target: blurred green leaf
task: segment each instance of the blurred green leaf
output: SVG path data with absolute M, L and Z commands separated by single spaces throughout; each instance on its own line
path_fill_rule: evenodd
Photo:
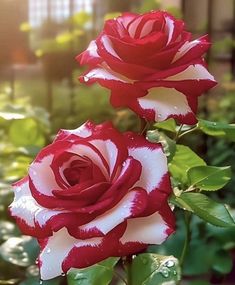
M 106 285 L 110 284 L 111 281 L 113 277 L 113 273 L 114 267 L 118 261 L 120 259 L 118 258 L 111 257 L 101 262 L 87 268 L 81 269 L 75 269 L 70 271 L 67 277 L 68 283 L 68 285 Z
M 212 122 L 200 119 L 198 123 L 198 128 L 203 132 L 208 135 L 218 137 L 225 138 L 234 142 L 235 142 L 235 124 L 231 124 Z
M 0 220 L 0 242 L 8 240 L 11 237 L 19 235 L 19 231 L 16 226 L 16 225 L 8 221 Z
M 29 265 L 34 264 L 37 257 L 39 253 L 39 248 L 36 240 L 30 237 L 26 236 L 22 236 L 20 237 L 12 237 L 10 238 L 0 246 L 0 256 L 6 261 L 16 265 L 24 267 L 28 267 Z
M 40 278 L 38 277 L 30 277 L 28 278 L 18 284 L 21 285 L 40 285 L 38 284 L 45 285 L 59 285 L 61 282 L 61 278 L 56 278 L 49 280 L 44 280 L 40 282 Z
M 198 166 L 206 165 L 206 163 L 194 152 L 188 147 L 183 145 L 176 145 L 176 150 L 175 154 L 173 158 L 169 164 L 169 168 L 170 172 L 174 179 L 178 181 L 179 184 L 183 184 L 184 185 L 189 183 L 187 173 L 188 170 L 193 167 Z
M 161 129 L 175 133 L 176 131 L 176 124 L 174 119 L 172 118 L 169 119 L 165 121 L 154 124 L 154 128 L 155 127 L 159 129 Z
M 180 274 L 180 269 L 178 264 L 178 260 L 172 256 L 164 256 L 156 254 L 150 253 L 146 253 L 138 255 L 133 261 L 131 268 L 132 280 L 133 284 L 138 285 L 151 285 L 156 284 L 160 285 L 173 284 L 177 284 L 181 277 Z
M 194 186 L 200 189 L 201 190 L 214 191 L 220 189 L 228 183 L 228 182 L 231 178 L 232 173 L 231 172 L 231 167 L 229 166 L 225 167 L 203 166 L 197 166 L 189 169 L 187 173 L 189 181 L 190 181 L 190 185 Z
M 34 119 L 30 118 L 24 118 L 26 119 L 12 121 L 11 125 L 9 129 L 9 138 L 14 145 L 19 146 L 27 146 L 32 145 L 36 146 L 41 147 L 45 145 L 45 137 L 39 125 Z
M 218 251 L 217 251 L 214 257 L 213 267 L 212 267 L 213 269 L 221 274 L 228 274 L 232 269 L 233 263 L 231 255 L 226 251 L 224 250 L 220 250 Z
M 229 227 L 233 226 L 234 228 L 235 224 L 234 221 L 226 207 L 222 204 L 215 201 L 203 194 L 199 193 L 183 193 L 178 197 L 174 197 L 171 201 L 178 206 L 182 208 L 192 212 L 196 215 L 198 216 L 205 221 L 219 227 Z

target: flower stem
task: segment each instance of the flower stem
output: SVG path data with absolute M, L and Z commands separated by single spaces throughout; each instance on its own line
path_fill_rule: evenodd
M 124 263 L 125 268 L 127 277 L 127 283 L 125 284 L 129 285 L 132 285 L 132 276 L 131 272 L 132 260 L 132 255 L 128 255 L 130 256 L 126 256 Z
M 187 211 L 184 211 L 184 219 L 185 223 L 186 233 L 184 244 L 181 255 L 179 262 L 179 263 L 182 269 L 185 259 L 188 249 L 191 238 L 191 231 L 190 227 L 191 217 L 191 213 Z
M 140 129 L 139 134 L 142 135 L 146 135 L 147 130 L 148 126 L 148 122 L 144 119 L 140 118 Z
M 198 129 L 198 125 L 196 125 L 196 126 L 186 131 L 179 135 L 178 135 L 177 139 L 179 139 L 185 135 L 190 133 L 193 132 Z

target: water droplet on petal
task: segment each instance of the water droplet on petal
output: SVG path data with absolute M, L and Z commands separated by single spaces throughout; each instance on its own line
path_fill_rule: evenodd
M 67 275 L 63 272 L 62 274 L 61 272 L 61 276 L 65 277 L 63 276 Z
M 52 251 L 51 250 L 49 247 L 46 251 L 47 255 L 48 254 Z
M 89 77 L 88 76 L 84 76 L 84 81 L 87 82 L 89 81 Z
M 39 264 L 39 260 L 37 258 L 35 261 L 36 266 L 37 265 Z

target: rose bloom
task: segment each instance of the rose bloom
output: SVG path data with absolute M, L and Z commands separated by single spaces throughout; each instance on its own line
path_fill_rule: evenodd
M 118 18 L 106 21 L 104 28 L 96 40 L 92 41 L 87 49 L 76 58 L 82 65 L 87 64 L 90 68 L 84 75 L 80 77 L 81 82 L 90 83 L 97 82 L 103 86 L 111 89 L 111 104 L 115 107 L 128 107 L 144 119 L 152 121 L 162 121 L 172 117 L 185 124 L 195 124 L 197 121 L 195 115 L 197 108 L 198 97 L 204 92 L 213 87 L 216 83 L 213 76 L 208 71 L 202 56 L 210 46 L 207 35 L 193 41 L 191 34 L 184 29 L 184 21 L 176 19 L 166 12 L 160 11 L 154 11 L 141 15 L 130 13 L 124 13 Z
M 160 145 L 149 142 L 142 136 L 129 132 L 123 134 L 114 129 L 111 123 L 106 123 L 98 125 L 88 122 L 74 130 L 61 130 L 52 144 L 42 150 L 30 166 L 28 176 L 14 184 L 14 190 L 15 196 L 10 208 L 11 215 L 16 218 L 18 224 L 23 233 L 37 238 L 41 248 L 39 259 L 41 278 L 45 280 L 56 277 L 72 268 L 84 268 L 112 256 L 125 256 L 142 251 L 150 244 L 161 244 L 174 230 L 174 216 L 168 205 L 167 200 L 171 190 L 167 166 L 167 159 Z

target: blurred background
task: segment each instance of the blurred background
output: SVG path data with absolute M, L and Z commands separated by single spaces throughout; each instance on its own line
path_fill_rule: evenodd
M 198 116 L 204 119 L 230 123 L 235 123 L 235 0 L 121 0 L 0 0 L 0 163 L 0 284 L 13 284 L 30 285 L 39 284 L 38 271 L 34 264 L 38 251 L 35 240 L 21 236 L 16 226 L 9 216 L 6 209 L 12 199 L 12 191 L 9 185 L 26 174 L 28 165 L 43 146 L 50 142 L 54 134 L 61 128 L 75 128 L 89 118 L 96 122 L 111 120 L 122 130 L 130 129 L 136 126 L 136 118 L 130 111 L 122 110 L 114 111 L 109 106 L 109 92 L 97 85 L 88 87 L 80 84 L 76 78 L 82 73 L 82 69 L 75 60 L 75 56 L 85 49 L 89 42 L 101 31 L 105 19 L 113 18 L 124 11 L 145 12 L 156 9 L 165 9 L 177 17 L 185 20 L 187 28 L 196 37 L 208 33 L 213 44 L 206 56 L 210 71 L 220 83 L 210 93 L 200 98 L 200 110 Z M 184 270 L 185 280 L 190 280 L 190 284 L 235 284 L 234 265 L 235 230 L 222 230 L 206 225 L 196 218 L 193 222 L 193 239 L 191 252 Z M 235 159 L 234 144 L 221 140 L 212 139 L 204 135 L 196 134 L 181 141 L 189 145 L 211 165 L 231 165 L 235 170 Z M 216 199 L 235 207 L 235 178 L 233 178 L 224 191 L 211 195 Z M 177 236 L 177 246 L 170 242 L 159 250 L 163 253 L 178 255 L 183 239 L 183 234 Z M 42 284 L 66 284 L 64 277 Z M 202 258 L 206 251 L 208 256 Z M 180 221 L 178 227 L 182 226 Z

